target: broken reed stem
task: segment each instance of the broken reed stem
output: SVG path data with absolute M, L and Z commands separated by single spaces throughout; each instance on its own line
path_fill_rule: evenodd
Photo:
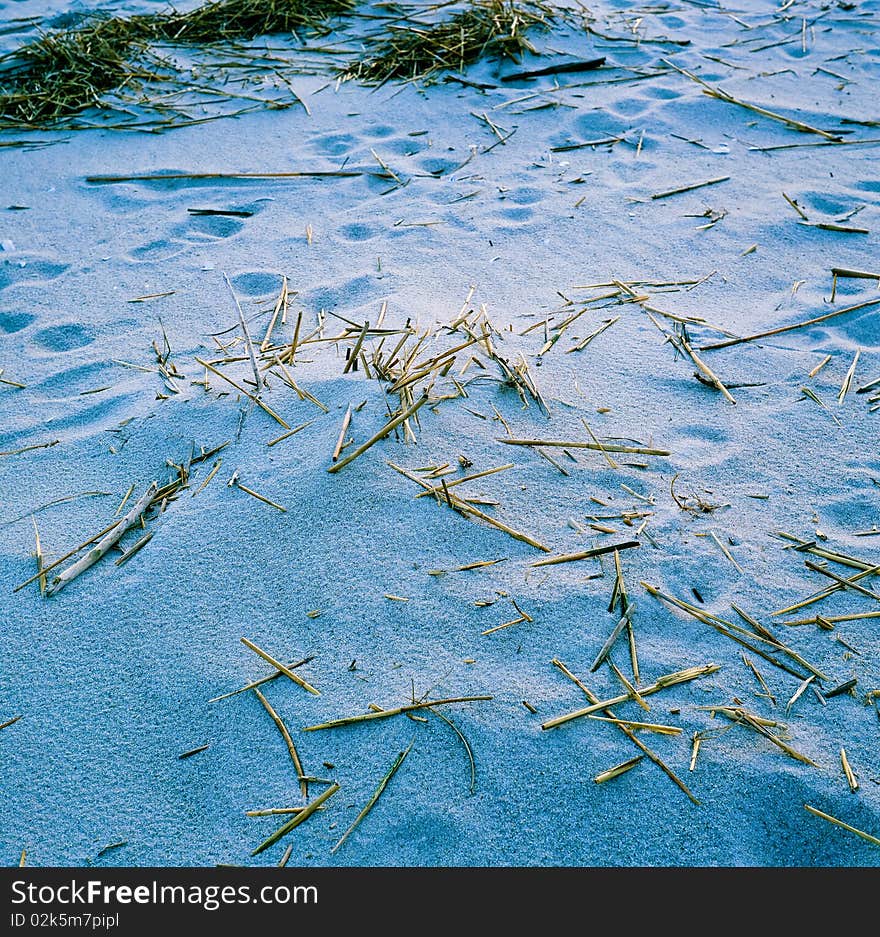
M 587 550 L 575 553 L 549 557 L 530 564 L 533 567 L 540 567 L 554 565 L 581 560 L 606 554 L 615 552 L 620 550 L 641 547 L 640 541 L 627 541 L 621 543 L 592 548 Z
M 308 798 L 308 787 L 301 761 L 292 738 L 284 722 L 260 690 L 255 687 L 254 692 L 257 697 L 272 719 L 282 736 L 286 744 L 299 780 L 301 790 L 304 798 Z
M 596 671 L 608 655 L 620 635 L 628 623 L 632 612 L 632 607 L 629 607 L 612 630 L 609 636 L 603 645 L 590 668 L 591 673 Z
M 338 459 L 344 444 L 345 436 L 351 421 L 352 411 L 352 405 L 349 403 L 341 425 L 340 432 L 336 444 L 332 453 L 331 460 L 335 463 Z
M 281 505 L 260 494 L 252 489 L 236 481 L 234 486 L 258 500 L 278 510 L 279 512 L 286 513 L 287 509 Z
M 452 495 L 448 490 L 444 492 L 453 509 L 465 516 L 473 516 L 519 540 L 547 553 L 551 552 L 549 548 L 528 535 L 514 529 L 493 517 L 479 510 L 468 503 Z M 439 494 L 434 488 L 416 476 L 389 460 L 387 464 L 395 471 L 419 485 L 428 493 Z M 445 502 L 442 500 L 437 501 L 441 504 Z
M 647 746 L 635 735 L 633 731 L 618 722 L 616 727 L 625 735 L 678 786 L 695 805 L 700 805 L 700 802 L 681 779 L 672 771 L 655 752 Z M 615 719 L 614 713 L 608 708 L 611 704 L 607 702 L 603 703 L 560 661 L 554 658 L 551 663 L 579 687 L 594 707 L 599 706 L 608 718 Z
M 683 731 L 681 727 L 615 718 L 593 714 L 588 717 L 593 720 L 602 721 L 624 726 L 631 729 L 642 729 L 664 735 L 680 735 Z
M 230 698 L 275 680 L 284 675 L 282 671 L 276 670 L 275 673 L 261 678 L 233 691 L 208 700 L 208 703 L 213 703 Z M 286 665 L 286 669 L 292 670 L 302 666 L 314 659 L 313 657 L 308 657 L 296 662 Z
M 257 395 L 263 387 L 263 380 L 258 368 L 255 351 L 253 344 L 239 300 L 225 271 L 223 277 L 231 295 L 235 305 L 238 317 L 240 327 L 242 331 L 248 354 L 253 371 Z
M 365 321 L 355 345 L 343 369 L 343 374 L 348 373 L 356 363 L 359 354 L 370 327 L 369 321 Z
M 639 695 L 643 697 L 651 695 L 661 691 L 667 687 L 694 680 L 713 673 L 720 669 L 720 665 L 712 663 L 706 665 L 694 667 L 672 673 L 659 678 L 653 683 L 639 690 Z M 542 730 L 548 730 L 562 725 L 575 719 L 587 716 L 605 708 L 623 703 L 634 698 L 632 693 L 627 693 L 602 701 L 597 700 L 590 706 L 550 719 L 541 725 Z
M 847 830 L 875 845 L 880 846 L 880 839 L 872 835 L 858 829 L 818 809 L 804 803 L 804 808 L 812 814 L 842 828 Z
M 296 674 L 285 665 L 277 661 L 266 652 L 243 636 L 240 640 L 243 644 L 299 686 L 316 696 L 321 695 L 320 692 L 303 679 Z
M 783 662 L 775 658 L 761 648 L 733 632 L 738 630 L 752 638 L 756 637 L 733 623 L 701 610 L 690 604 L 665 593 L 643 580 L 641 584 L 648 593 L 659 600 L 678 608 L 766 660 L 775 666 L 802 680 L 805 676 Z M 777 640 L 771 640 L 761 635 L 757 635 L 758 640 L 763 640 L 776 650 L 781 651 L 821 679 L 827 679 L 823 674 L 807 662 L 799 655 Z
M 605 771 L 594 777 L 594 782 L 600 784 L 617 777 L 627 772 L 636 766 L 644 759 L 645 755 L 639 755 Z
M 384 709 L 350 717 L 344 717 L 304 728 L 303 731 L 315 731 L 339 727 L 361 722 L 377 720 L 430 708 L 435 706 L 466 702 L 491 701 L 495 697 L 488 695 L 476 695 L 424 701 L 410 704 L 390 709 Z
M 195 361 L 228 383 L 241 393 L 250 399 L 287 430 L 291 429 L 290 425 L 261 400 L 215 367 L 202 359 L 195 357 Z
M 389 769 L 383 777 L 373 794 L 359 813 L 351 825 L 336 844 L 330 851 L 331 855 L 336 853 L 349 836 L 372 809 L 409 753 L 414 743 L 413 739 L 404 751 L 399 753 Z
M 476 473 L 453 480 L 447 483 L 446 487 L 450 488 L 504 471 L 514 468 L 514 463 L 509 463 L 498 467 Z M 435 497 L 443 493 L 437 489 L 428 487 L 430 489 L 416 495 L 416 499 L 434 495 Z
M 335 782 L 324 791 L 300 812 L 271 835 L 252 852 L 251 856 L 257 855 L 274 844 L 307 819 L 326 801 L 340 789 L 340 785 Z
M 714 711 L 721 712 L 734 722 L 746 725 L 766 738 L 795 760 L 813 767 L 820 767 L 816 763 L 770 732 L 765 720 L 755 716 L 740 707 L 717 707 Z
M 840 753 L 841 761 L 843 770 L 849 786 L 852 793 L 855 793 L 859 788 L 859 783 L 851 767 L 844 747 L 840 747 Z
M 151 504 L 158 488 L 156 481 L 150 484 L 145 492 L 124 517 L 114 524 L 107 534 L 86 554 L 54 578 L 44 594 L 48 597 L 55 594 L 101 559 L 122 537 L 130 529 L 138 523 Z
M 873 299 L 847 307 L 787 326 L 772 329 L 742 337 L 700 346 L 700 350 L 716 350 L 781 334 L 820 323 L 845 314 L 880 304 L 880 299 Z
M 37 569 L 39 577 L 39 587 L 41 595 L 45 595 L 46 587 L 46 579 L 43 567 L 44 557 L 39 533 L 35 518 L 32 514 L 31 518 L 34 529 L 35 543 L 35 555 Z
M 606 443 L 597 443 L 578 441 L 535 439 L 498 438 L 494 440 L 503 444 L 532 447 L 538 446 L 587 449 L 598 451 L 631 454 L 636 454 L 666 457 L 670 455 L 670 451 L 644 447 L 636 447 Z M 880 299 L 875 302 L 880 303 Z
M 381 440 L 387 436 L 398 426 L 415 414 L 428 401 L 428 393 L 424 392 L 417 401 L 390 421 L 374 435 L 345 458 L 328 467 L 327 473 L 336 473 Z
M 829 141 L 836 143 L 842 142 L 840 136 L 817 128 L 795 119 L 786 117 L 768 109 L 738 99 L 721 89 L 712 86 L 694 74 L 674 64 L 669 60 L 662 58 L 663 63 L 701 85 L 705 94 L 725 102 L 733 104 L 782 123 L 797 131 L 819 135 Z

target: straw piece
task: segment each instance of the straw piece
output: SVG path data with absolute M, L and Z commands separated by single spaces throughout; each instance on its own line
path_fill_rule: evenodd
M 639 755 L 602 772 L 594 777 L 594 782 L 598 784 L 603 783 L 619 776 L 627 772 L 636 766 L 644 759 L 645 755 Z
M 406 749 L 400 752 L 380 782 L 373 794 L 359 813 L 351 825 L 336 844 L 330 851 L 331 855 L 336 853 L 350 835 L 371 810 L 405 759 L 414 744 L 413 739 Z
M 641 546 L 640 541 L 627 541 L 620 543 L 593 548 L 575 553 L 549 557 L 545 559 L 537 561 L 531 564 L 532 567 L 541 567 L 577 561 L 618 551 L 624 549 L 636 548 Z
M 499 438 L 494 441 L 509 445 L 526 446 L 532 447 L 539 446 L 570 448 L 578 448 L 609 452 L 658 456 L 665 457 L 671 455 L 669 451 L 659 449 L 643 447 L 636 447 L 606 443 L 596 443 L 580 441 L 533 439 Z
M 308 798 L 308 787 L 301 761 L 292 738 L 284 722 L 260 690 L 255 687 L 254 692 L 257 697 L 272 719 L 282 736 L 286 744 L 299 780 L 302 793 L 304 798 Z
M 263 381 L 258 368 L 252 339 L 249 332 L 239 300 L 225 271 L 223 277 L 235 304 L 241 330 L 243 334 L 245 343 L 254 375 L 257 393 L 262 389 Z
M 395 428 L 415 414 L 428 400 L 428 393 L 424 392 L 418 400 L 391 420 L 381 429 L 357 449 L 343 459 L 328 467 L 327 473 L 336 473 L 370 448 L 390 434 Z
M 549 548 L 528 535 L 514 529 L 493 517 L 479 510 L 472 505 L 448 493 L 448 485 L 447 492 L 448 498 L 445 503 L 450 503 L 453 509 L 466 516 L 473 516 L 519 540 L 547 553 L 551 552 Z M 388 461 L 387 464 L 394 470 L 418 484 L 427 491 L 434 493 L 434 488 L 400 466 Z
M 495 697 L 487 695 L 479 695 L 477 696 L 467 696 L 425 701 L 410 704 L 390 709 L 384 709 L 350 717 L 344 717 L 304 728 L 303 731 L 315 731 L 339 727 L 361 722 L 387 718 L 437 706 L 463 702 L 490 701 Z
M 340 788 L 339 784 L 335 782 L 314 800 L 270 836 L 262 843 L 252 851 L 251 855 L 255 856 L 271 846 L 306 820 L 321 807 L 321 805 L 337 792 Z
M 629 622 L 633 610 L 633 606 L 629 606 L 624 614 L 616 625 L 603 645 L 590 668 L 591 673 L 596 671 L 608 655 L 617 639 Z
M 844 773 L 852 793 L 855 793 L 859 788 L 859 783 L 851 767 L 846 753 L 845 748 L 841 747 L 840 750 L 841 761 Z
M 713 663 L 706 665 L 693 667 L 671 673 L 659 678 L 654 683 L 640 689 L 638 694 L 644 697 L 654 694 L 670 686 L 694 680 L 719 671 L 721 666 Z M 632 693 L 627 693 L 602 701 L 596 700 L 592 705 L 549 720 L 542 724 L 541 729 L 548 730 L 557 727 L 578 718 L 588 716 L 595 712 L 627 701 L 633 698 Z
M 804 803 L 804 808 L 812 814 L 851 832 L 875 845 L 880 846 L 880 839 L 858 829 L 822 811 Z
M 880 304 L 880 299 L 872 299 L 790 325 L 768 330 L 742 337 L 700 346 L 700 350 L 713 350 L 725 348 L 785 333 L 832 319 L 848 313 L 875 306 Z
M 255 403 L 287 430 L 290 430 L 291 426 L 276 413 L 266 404 L 256 396 L 247 391 L 246 389 L 234 381 L 215 367 L 202 359 L 195 357 L 196 362 L 224 380 Z
M 730 180 L 729 176 L 723 176 L 696 183 L 682 186 L 656 193 L 649 196 L 653 200 L 657 200 L 684 193 L 694 190 L 713 185 Z
M 651 760 L 683 791 L 694 804 L 700 805 L 700 802 L 679 777 L 647 746 L 628 728 L 624 725 L 618 723 L 617 727 L 622 732 Z M 597 697 L 558 659 L 553 659 L 552 664 L 577 685 L 592 703 L 598 703 Z M 606 716 L 613 719 L 615 714 L 606 706 L 604 710 Z
M 253 689 L 284 675 L 281 671 L 276 670 L 276 672 L 249 683 L 243 687 L 214 698 L 207 701 L 213 703 L 230 698 Z M 296 669 L 310 662 L 315 658 L 311 656 L 285 666 L 290 670 Z
M 276 660 L 252 642 L 243 637 L 240 639 L 243 644 L 254 652 L 299 686 L 316 696 L 322 695 L 313 687 L 306 681 L 293 672 L 290 668 Z
M 335 463 L 338 459 L 344 443 L 346 433 L 350 424 L 352 413 L 352 405 L 349 403 L 344 416 L 337 441 L 330 459 Z
M 54 578 L 47 588 L 45 593 L 47 597 L 55 594 L 101 559 L 122 537 L 127 531 L 140 522 L 143 515 L 149 508 L 158 489 L 157 483 L 153 481 L 141 497 L 122 519 L 118 521 L 100 541 L 86 554 Z

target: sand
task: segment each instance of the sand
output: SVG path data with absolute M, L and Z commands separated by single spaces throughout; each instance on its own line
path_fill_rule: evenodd
M 805 803 L 880 837 L 879 712 L 864 697 L 880 685 L 879 618 L 789 628 L 786 619 L 876 612 L 876 599 L 846 590 L 792 615 L 771 614 L 832 583 L 775 535 L 778 530 L 877 564 L 880 505 L 876 404 L 855 390 L 880 376 L 879 305 L 757 342 L 699 353 L 737 401 L 704 384 L 627 292 L 593 305 L 542 355 L 545 332 L 619 279 L 655 308 L 745 336 L 878 298 L 877 280 L 840 279 L 833 302 L 831 267 L 878 271 L 878 145 L 836 145 L 710 95 L 663 59 L 740 98 L 854 141 L 877 138 L 876 114 L 877 4 L 737 3 L 670 2 L 649 7 L 604 2 L 590 5 L 600 37 L 563 26 L 532 38 L 545 53 L 521 66 L 606 55 L 602 71 L 500 83 L 517 66 L 488 59 L 467 70 L 467 79 L 492 86 L 388 84 L 377 90 L 319 75 L 291 76 L 306 104 L 154 134 L 105 130 L 0 134 L 0 139 L 59 140 L 42 150 L 0 146 L 0 377 L 26 386 L 0 385 L 0 618 L 4 624 L 0 720 L 23 716 L 0 734 L 0 862 L 40 865 L 276 865 L 291 844 L 290 865 L 877 865 L 879 848 L 806 812 Z M 350 341 L 300 348 L 291 374 L 330 411 L 300 398 L 274 374 L 262 398 L 299 434 L 268 448 L 283 428 L 244 397 L 196 364 L 236 336 L 237 314 L 222 274 L 227 273 L 259 345 L 284 276 L 295 294 L 278 338 L 290 343 L 297 315 L 310 333 L 325 309 L 325 336 L 376 318 L 386 302 L 385 327 L 436 331 L 424 358 L 467 340 L 441 327 L 484 303 L 499 354 L 523 357 L 550 410 L 522 401 L 479 345 L 461 352 L 450 375 L 437 377 L 412 441 L 390 435 L 336 474 L 326 472 L 347 406 L 354 405 L 348 453 L 384 426 L 399 399 L 361 369 L 342 374 Z M 582 692 L 550 663 L 558 658 L 603 699 L 623 692 L 610 669 L 588 670 L 619 617 L 607 611 L 615 574 L 612 556 L 532 569 L 542 552 L 426 498 L 386 460 L 410 470 L 451 463 L 449 480 L 512 462 L 514 468 L 451 490 L 500 503 L 481 509 L 563 554 L 636 538 L 642 546 L 621 553 L 643 686 L 673 670 L 716 662 L 717 673 L 615 709 L 617 717 L 681 726 L 680 735 L 638 734 L 695 793 L 697 807 L 649 759 L 603 785 L 592 778 L 639 753 L 615 725 L 583 718 L 546 732 L 540 723 L 587 704 Z M 192 472 L 190 487 L 147 524 L 153 539 L 121 567 L 113 553 L 51 598 L 15 586 L 35 573 L 33 515 L 47 563 L 108 525 L 130 485 L 133 499 L 193 452 L 229 444 Z M 290 730 L 307 773 L 342 785 L 322 810 L 253 860 L 249 855 L 285 818 L 247 818 L 244 811 L 303 803 L 285 741 L 253 693 L 207 702 L 273 671 L 239 639 L 245 636 L 285 664 L 314 656 L 296 672 L 321 692 L 313 696 L 283 676 L 261 688 Z M 748 628 L 730 608 L 736 602 L 822 672 L 825 691 L 855 677 L 855 689 L 822 702 L 810 687 L 785 711 L 801 681 L 746 650 L 777 703 L 772 704 L 732 640 L 649 596 L 640 581 Z M 430 712 L 305 733 L 302 727 L 424 697 L 493 696 L 442 708 L 472 746 L 477 776 L 455 731 Z M 333 171 L 343 166 L 358 176 L 275 180 L 177 180 L 92 185 L 93 174 Z M 582 419 L 599 438 L 669 450 L 668 458 L 578 450 L 546 449 L 566 474 L 531 449 L 497 442 L 507 437 L 591 441 Z M 704 707 L 732 705 L 787 726 L 787 743 L 817 766 L 796 761 L 758 733 Z M 372 810 L 336 853 L 330 852 L 409 742 L 415 744 Z M 2 3 L 5 50 L 29 34 L 11 19 L 64 5 Z M 174 393 L 154 370 L 162 320 L 179 374 Z M 862 235 L 804 225 L 783 192 L 813 221 L 867 229 Z M 692 322 L 687 331 L 695 349 L 726 336 Z M 726 181 L 659 200 L 650 196 L 722 176 Z M 625 635 L 610 657 L 633 679 Z M 498 558 L 502 564 L 436 576 L 430 572 Z M 355 49 L 361 21 L 329 39 Z M 613 316 L 620 318 L 579 352 L 567 351 Z M 223 369 L 239 383 L 252 376 L 246 358 Z M 853 794 L 842 771 L 841 745 L 860 783 Z M 284 513 L 227 484 L 233 475 Z M 857 349 L 860 357 L 844 402 L 837 399 Z M 520 616 L 511 600 L 531 618 L 488 635 L 481 633 Z M 191 208 L 251 212 L 248 216 L 194 215 Z M 706 733 L 690 771 L 693 733 Z

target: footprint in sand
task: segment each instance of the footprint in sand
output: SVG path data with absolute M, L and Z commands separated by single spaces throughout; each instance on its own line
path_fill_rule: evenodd
M 370 240 L 375 237 L 380 233 L 381 229 L 373 225 L 362 223 L 351 223 L 340 227 L 338 231 L 341 238 L 351 242 L 358 242 Z
M 229 279 L 238 296 L 252 298 L 258 298 L 278 294 L 281 288 L 283 276 L 279 273 L 266 271 L 250 271 L 237 274 Z
M 36 320 L 36 316 L 23 312 L 0 312 L 0 332 L 7 334 L 12 334 L 24 330 Z
M 670 441 L 669 448 L 676 453 L 680 453 L 689 468 L 699 468 L 716 465 L 725 461 L 730 453 L 729 439 L 723 429 L 701 424 L 685 424 L 676 427 L 674 437 Z
M 112 383 L 112 376 L 118 369 L 100 362 L 94 362 L 89 364 L 81 365 L 59 371 L 35 386 L 40 392 L 50 398 L 65 399 L 79 395 L 84 391 L 93 390 L 98 387 Z
M 422 171 L 437 176 L 443 175 L 452 171 L 461 165 L 466 157 L 449 158 L 436 156 L 429 156 L 418 161 L 418 168 Z
M 55 262 L 47 258 L 19 255 L 0 264 L 0 289 L 4 289 L 12 285 L 24 282 L 31 282 L 48 281 L 58 278 L 68 269 L 68 265 Z
M 384 124 L 380 124 L 365 129 L 364 134 L 368 136 L 379 139 L 387 138 L 395 135 L 399 131 L 395 128 Z
M 364 274 L 353 278 L 336 286 L 322 286 L 302 293 L 300 298 L 304 304 L 313 309 L 352 309 L 376 301 L 387 292 L 387 286 L 381 282 L 373 275 Z
M 511 189 L 502 194 L 505 199 L 518 205 L 528 205 L 535 204 L 541 201 L 545 198 L 545 192 L 539 189 L 530 187 L 520 187 Z
M 66 352 L 84 347 L 94 342 L 94 337 L 90 330 L 83 326 L 73 323 L 59 325 L 54 325 L 37 331 L 32 338 L 33 343 L 43 349 L 50 352 Z
M 358 142 L 356 138 L 350 134 L 342 133 L 331 133 L 315 138 L 311 144 L 312 148 L 323 155 L 330 156 L 340 156 L 345 154 L 357 145 Z
M 159 239 L 142 246 L 135 248 L 129 252 L 128 257 L 135 262 L 155 262 L 168 260 L 182 253 L 184 247 L 177 242 L 167 239 Z
M 202 241 L 208 239 L 223 239 L 231 237 L 239 233 L 244 227 L 244 222 L 236 218 L 216 215 L 192 215 L 186 224 L 180 226 L 175 232 L 180 236 L 190 239 Z

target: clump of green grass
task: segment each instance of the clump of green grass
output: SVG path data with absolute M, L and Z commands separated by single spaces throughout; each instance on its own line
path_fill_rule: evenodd
M 529 28 L 551 23 L 555 17 L 551 8 L 536 2 L 522 4 L 512 0 L 473 0 L 468 6 L 445 21 L 432 25 L 395 27 L 387 37 L 379 39 L 373 46 L 372 55 L 347 67 L 342 73 L 345 78 L 354 78 L 370 84 L 380 84 L 392 79 L 430 81 L 441 71 L 450 70 L 463 71 L 466 66 L 489 54 L 516 59 L 525 51 L 536 52 L 524 34 Z

